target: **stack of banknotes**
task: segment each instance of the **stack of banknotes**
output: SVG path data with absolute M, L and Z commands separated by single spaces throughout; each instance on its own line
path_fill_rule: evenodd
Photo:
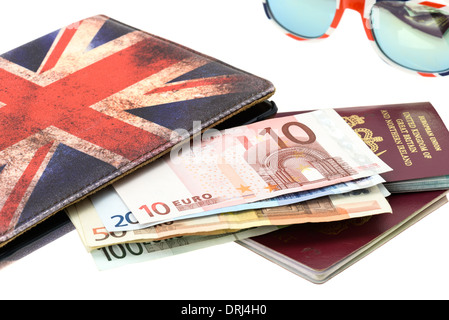
M 69 217 L 75 226 L 86 249 L 91 253 L 96 264 L 101 270 L 136 262 L 151 260 L 226 242 L 240 240 L 274 231 L 289 225 L 303 223 L 319 223 L 393 212 L 387 200 L 389 193 L 383 185 L 384 181 L 380 175 L 391 170 L 359 137 L 334 110 L 326 109 L 291 116 L 281 117 L 220 131 L 212 129 L 194 137 L 192 141 L 177 146 L 166 156 L 146 166 L 67 209 Z M 179 129 L 175 134 L 188 137 L 189 133 Z

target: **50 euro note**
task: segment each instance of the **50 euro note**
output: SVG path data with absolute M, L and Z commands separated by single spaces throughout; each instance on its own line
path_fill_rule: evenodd
M 211 210 L 262 200 L 294 192 L 314 189 L 390 171 L 390 167 L 377 157 L 334 110 L 327 109 L 291 116 L 272 119 L 226 130 L 224 132 L 214 131 L 207 132 L 191 146 L 186 144 L 175 147 L 169 155 L 145 167 L 113 184 L 116 191 L 140 223 L 158 223 L 197 213 L 201 214 Z
M 232 213 L 225 213 L 189 219 L 180 220 L 169 222 L 139 230 L 110 232 L 103 226 L 95 208 L 89 198 L 73 205 L 67 209 L 70 218 L 76 227 L 83 243 L 89 252 L 98 248 L 117 244 L 161 240 L 175 237 L 193 235 L 207 235 L 216 234 L 262 226 L 278 226 L 311 222 L 324 222 L 340 220 L 384 213 L 391 213 L 391 208 L 385 197 L 389 194 L 383 186 L 379 185 L 364 189 L 356 190 L 345 194 L 328 196 L 285 206 L 243 211 Z

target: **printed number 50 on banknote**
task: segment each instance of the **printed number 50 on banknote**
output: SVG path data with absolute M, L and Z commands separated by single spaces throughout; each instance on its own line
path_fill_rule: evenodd
M 386 172 L 392 170 L 374 154 L 335 111 L 328 109 L 303 114 L 268 120 L 219 132 L 207 133 L 191 145 L 185 144 L 174 148 L 170 155 L 121 180 L 113 185 L 117 192 L 140 223 L 157 223 L 205 213 L 210 210 L 269 198 L 293 192 L 309 190 Z

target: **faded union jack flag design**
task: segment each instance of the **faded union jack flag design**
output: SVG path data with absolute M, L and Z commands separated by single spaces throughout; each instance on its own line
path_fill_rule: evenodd
M 274 92 L 271 83 L 186 48 L 135 29 L 103 16 L 95 16 L 56 31 L 0 56 L 0 241 L 5 241 L 24 231 L 31 226 L 83 196 L 168 149 L 179 140 L 171 134 L 178 128 L 192 130 L 194 120 L 200 121 L 205 127 Z

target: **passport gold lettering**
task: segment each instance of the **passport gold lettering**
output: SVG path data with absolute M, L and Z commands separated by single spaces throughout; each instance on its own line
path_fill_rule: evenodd
M 386 120 L 386 121 L 388 128 L 389 129 L 395 143 L 396 144 L 398 145 L 401 144 L 401 139 L 398 133 L 394 123 L 393 120 L 390 119 Z
M 440 145 L 435 137 L 431 137 L 430 139 L 436 151 L 442 151 L 442 149 Z
M 408 132 L 408 131 L 404 122 L 402 119 L 397 119 L 396 121 L 398 125 L 399 129 L 400 130 L 402 134 L 407 134 Z
M 407 166 L 411 166 L 412 165 L 412 161 L 411 161 L 409 156 L 407 155 L 407 151 L 404 145 L 401 144 L 397 146 L 397 147 L 401 156 L 403 160 L 405 165 Z
M 416 127 L 416 125 L 410 113 L 411 112 L 404 112 L 403 114 L 410 129 L 415 129 Z
M 422 134 L 422 130 L 418 128 L 419 122 L 422 124 L 423 128 L 430 140 L 430 142 L 436 151 L 442 151 L 441 147 L 436 138 L 425 116 L 418 116 L 414 119 L 410 112 L 403 112 L 402 115 L 405 119 L 399 118 L 394 121 L 386 110 L 382 110 L 382 114 L 389 130 L 400 154 L 406 166 L 412 166 L 412 161 L 409 156 L 408 151 L 412 154 L 420 151 L 425 159 L 433 159 L 426 141 Z M 418 123 L 414 120 L 419 119 Z M 404 139 L 402 141 L 401 134 Z
M 434 135 L 425 117 L 426 116 L 421 116 L 417 117 L 419 118 L 426 132 L 429 137 L 434 136 Z
M 428 149 L 418 129 L 414 129 L 413 128 L 412 133 L 415 137 L 416 141 L 417 142 L 419 147 L 422 152 L 428 151 Z
M 410 134 L 406 134 L 405 136 L 404 134 L 404 139 L 411 153 L 416 153 L 418 152 L 416 147 L 414 143 L 412 138 L 411 138 Z
M 428 136 L 429 136 L 435 151 L 442 151 L 442 149 L 433 132 L 425 116 L 419 116 L 419 120 L 420 120 Z

